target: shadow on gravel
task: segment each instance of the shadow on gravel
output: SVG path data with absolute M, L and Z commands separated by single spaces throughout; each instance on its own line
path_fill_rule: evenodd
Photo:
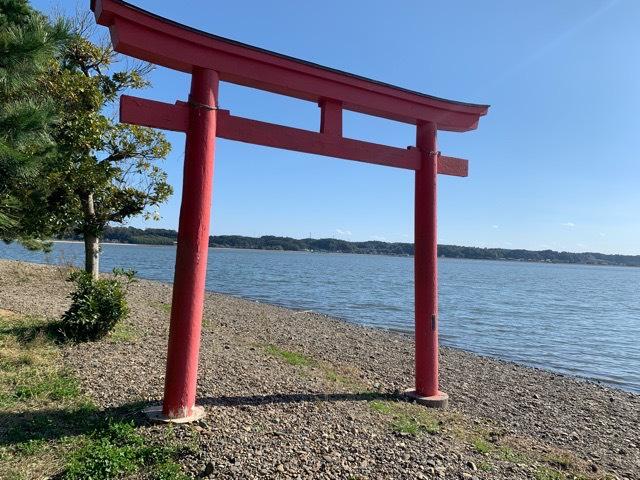
M 402 395 L 373 392 L 364 392 L 360 393 L 344 393 L 284 394 L 257 395 L 251 396 L 235 396 L 203 397 L 198 399 L 198 404 L 205 406 L 257 406 L 269 404 L 307 403 L 322 402 L 359 401 L 384 400 L 400 400 L 405 398 Z
M 90 433 L 104 428 L 110 421 L 131 421 L 137 426 L 148 425 L 149 421 L 142 412 L 143 409 L 159 402 L 135 402 L 121 406 L 98 410 L 92 407 L 56 410 L 42 410 L 30 412 L 14 413 L 0 412 L 0 446 L 12 445 L 33 440 L 50 440 Z M 271 404 L 288 404 L 308 402 L 331 402 L 385 400 L 402 400 L 402 395 L 371 392 L 363 393 L 349 393 L 279 394 L 244 396 L 203 397 L 198 399 L 198 405 L 224 407 L 249 406 L 257 406 Z
M 39 325 L 20 325 L 0 326 L 0 334 L 14 336 L 21 345 L 26 345 L 34 341 L 37 337 L 41 336 L 57 342 L 60 338 L 59 332 L 59 324 L 55 322 Z

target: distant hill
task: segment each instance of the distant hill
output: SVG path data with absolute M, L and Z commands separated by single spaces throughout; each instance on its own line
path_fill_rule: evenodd
M 235 235 L 210 236 L 209 243 L 210 247 L 275 250 L 390 255 L 399 256 L 413 256 L 413 243 L 394 243 L 378 241 L 352 242 L 333 238 L 317 239 L 296 239 L 288 237 L 264 236 L 258 238 Z M 442 257 L 456 258 L 561 263 L 599 265 L 612 265 L 640 267 L 640 256 L 622 255 L 614 255 L 588 252 L 584 253 L 559 252 L 551 250 L 535 251 L 520 249 L 482 248 L 450 245 L 438 245 L 438 255 Z M 157 245 L 174 245 L 177 240 L 177 232 L 173 230 L 148 228 L 143 230 L 132 227 L 107 227 L 103 240 L 105 242 Z M 81 236 L 71 236 L 64 239 L 80 240 Z

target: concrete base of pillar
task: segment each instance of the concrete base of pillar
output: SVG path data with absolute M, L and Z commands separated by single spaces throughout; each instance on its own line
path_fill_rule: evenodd
M 143 411 L 149 420 L 156 422 L 167 423 L 175 423 L 180 424 L 193 422 L 202 419 L 205 415 L 205 409 L 201 406 L 193 406 L 191 415 L 183 417 L 173 418 L 165 416 L 162 412 L 162 406 L 152 406 L 144 409 Z
M 414 389 L 409 389 L 405 391 L 405 396 L 414 401 L 422 405 L 432 408 L 446 409 L 448 405 L 448 396 L 445 392 L 440 392 L 436 395 L 427 397 L 418 395 Z

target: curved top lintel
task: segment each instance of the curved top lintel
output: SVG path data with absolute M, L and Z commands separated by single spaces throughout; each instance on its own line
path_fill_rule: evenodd
M 408 123 L 435 122 L 440 130 L 467 131 L 476 128 L 480 117 L 487 113 L 489 106 L 460 102 L 439 98 L 298 59 L 197 30 L 156 15 L 120 0 L 90 0 L 98 24 L 109 26 L 114 47 L 119 52 L 159 65 L 190 73 L 194 67 L 210 68 L 218 72 L 221 80 L 316 102 L 322 99 L 329 98 L 341 101 L 345 109 Z

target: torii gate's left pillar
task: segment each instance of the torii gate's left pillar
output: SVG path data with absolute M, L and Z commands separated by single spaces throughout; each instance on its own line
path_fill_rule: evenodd
M 192 421 L 204 415 L 204 408 L 195 406 L 198 362 L 207 264 L 216 131 L 217 103 L 219 79 L 216 71 L 193 67 L 189 103 L 189 116 L 186 140 L 182 197 L 179 220 L 178 240 L 172 302 L 163 407 L 161 413 L 157 408 L 148 410 L 148 414 L 154 419 L 177 422 Z

